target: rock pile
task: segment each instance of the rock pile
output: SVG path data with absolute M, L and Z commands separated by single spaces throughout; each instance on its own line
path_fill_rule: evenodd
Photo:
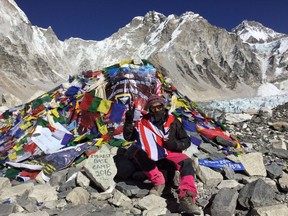
M 186 152 L 195 159 L 196 181 L 199 193 L 197 203 L 203 210 L 203 215 L 221 216 L 226 215 L 257 215 L 261 216 L 268 215 L 286 216 L 288 211 L 288 159 L 288 103 L 272 109 L 248 110 L 240 114 L 225 113 L 220 120 L 226 125 L 246 147 L 240 148 L 231 148 L 227 151 L 234 151 L 232 155 L 226 156 L 227 147 L 204 142 L 198 147 L 193 146 Z M 164 171 L 167 178 L 167 186 L 161 198 L 154 195 L 147 195 L 152 185 L 145 176 L 129 158 L 129 149 L 110 147 L 96 152 L 102 154 L 94 158 L 95 164 L 89 162 L 90 158 L 83 161 L 78 165 L 53 173 L 49 181 L 45 183 L 39 174 L 34 181 L 33 179 L 23 183 L 3 177 L 4 169 L 0 179 L 0 215 L 18 216 L 23 215 L 57 215 L 61 216 L 100 215 L 181 215 L 178 211 L 177 189 L 178 173 L 172 170 Z M 200 165 L 199 161 L 203 159 L 212 159 L 216 161 L 224 158 L 242 164 L 245 170 L 235 170 L 229 166 L 213 167 Z M 92 171 L 96 162 L 97 170 L 103 170 L 100 174 Z M 113 156 L 114 160 L 108 160 L 108 155 Z M 115 177 L 115 167 L 118 171 Z M 105 166 L 101 163 L 105 162 Z

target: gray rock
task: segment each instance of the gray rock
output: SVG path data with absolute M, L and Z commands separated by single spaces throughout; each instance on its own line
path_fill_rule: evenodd
M 278 183 L 279 181 L 279 185 L 282 191 L 283 189 L 284 192 L 288 192 L 288 175 L 286 175 L 284 176 L 280 178 L 279 177 Z
M 225 178 L 229 180 L 234 179 L 235 174 L 234 170 L 230 167 L 226 166 L 224 166 L 222 172 Z
M 196 153 L 195 156 L 199 159 L 205 159 L 209 158 L 210 154 L 202 152 L 198 152 L 200 153 Z
M 165 215 L 167 211 L 167 209 L 165 208 L 161 208 L 157 207 L 159 208 L 148 209 L 150 210 L 144 210 L 143 213 L 144 216 L 156 216 Z
M 274 191 L 271 186 L 265 183 L 262 179 L 259 179 L 255 181 L 246 185 L 240 190 L 239 194 L 238 201 L 240 205 L 247 209 L 252 208 L 259 207 L 271 204 L 273 201 L 274 195 L 275 197 Z
M 16 207 L 15 204 L 0 204 L 0 216 L 6 216 L 11 214 L 11 213 L 15 212 Z
M 88 188 L 90 184 L 90 179 L 84 175 L 80 170 L 79 172 L 78 170 L 77 175 L 76 181 L 78 185 L 84 188 Z
M 269 143 L 271 143 L 272 147 L 272 148 L 276 148 L 277 149 L 278 148 L 287 150 L 287 148 L 283 140 L 281 140 L 269 139 Z
M 52 210 L 50 209 L 56 209 L 56 208 L 58 201 L 54 200 L 55 201 L 48 201 L 44 202 L 40 209 L 43 208 Z
M 35 185 L 31 182 L 28 183 L 20 184 L 12 187 L 4 188 L 1 190 L 1 194 L 0 199 L 3 200 L 7 199 L 14 200 L 16 199 L 16 196 L 19 196 L 25 192 L 26 190 L 31 191 L 33 190 L 34 186 Z
M 244 182 L 242 181 L 246 179 L 244 178 L 248 178 L 246 177 L 248 176 L 241 173 L 235 173 L 234 178 L 236 180 L 240 182 Z
M 29 198 L 34 198 L 39 202 L 51 201 L 56 200 L 58 199 L 57 194 L 56 187 L 54 187 L 50 186 L 47 182 L 47 184 L 41 185 L 42 184 L 36 185 L 35 184 L 33 191 L 32 190 L 29 194 Z
M 118 182 L 116 185 L 116 189 L 117 189 L 126 195 L 126 196 L 131 197 L 143 197 L 149 193 L 149 189 L 147 185 L 143 184 L 141 184 L 141 188 L 138 187 L 136 182 L 129 181 L 127 182 Z
M 281 167 L 276 164 L 277 163 L 273 163 L 271 164 L 266 166 L 267 176 L 272 179 L 275 179 L 281 176 L 283 172 Z
M 263 159 L 263 155 L 260 153 L 256 152 L 254 153 L 246 154 L 242 156 L 239 157 L 240 162 L 242 163 L 245 169 L 245 170 L 249 176 L 263 176 L 265 177 L 267 175 L 265 165 L 264 167 Z
M 57 194 L 58 199 L 62 199 L 67 197 L 66 196 L 72 191 L 72 189 L 67 191 L 62 191 Z
M 209 156 L 210 159 L 212 160 L 226 158 L 226 155 L 224 153 L 220 152 L 212 152 Z
M 205 199 L 197 198 L 197 204 L 203 208 L 204 208 L 209 204 L 209 200 Z
M 237 203 L 238 194 L 237 190 L 233 189 L 226 188 L 222 188 L 216 195 L 212 203 L 211 210 L 211 216 L 230 216 L 235 214 L 235 211 Z
M 205 185 L 209 187 L 216 186 L 223 180 L 223 176 L 218 172 L 214 171 L 214 170 L 208 167 L 203 166 L 199 165 L 196 171 L 196 173 L 199 178 Z
M 68 169 L 67 176 L 67 180 L 77 173 L 78 173 L 79 169 L 78 167 L 71 167 Z
M 286 203 L 286 195 L 282 193 L 281 194 L 277 194 L 276 192 L 275 196 L 275 200 L 280 203 Z M 287 197 L 288 199 L 288 196 Z
M 263 107 L 261 107 L 258 114 L 259 116 L 267 118 L 271 118 L 273 114 L 273 113 L 272 109 L 267 108 Z
M 104 208 L 105 206 L 109 206 L 109 202 L 108 204 L 107 199 L 103 200 L 95 199 L 91 198 L 89 202 L 90 203 L 98 209 Z
M 63 169 L 65 170 L 61 170 L 57 172 L 52 173 L 51 177 L 50 178 L 49 182 L 51 186 L 59 186 L 65 183 L 67 179 L 67 175 L 68 171 L 67 169 Z
M 125 211 L 120 208 L 117 208 L 112 205 L 105 205 L 103 206 L 98 207 L 100 208 L 96 208 L 96 209 L 91 216 L 97 215 L 102 216 L 106 215 L 113 216 L 127 216 L 127 214 L 123 212 Z
M 44 210 L 49 216 L 53 215 L 54 216 L 55 215 L 59 215 L 61 211 L 57 209 L 44 209 Z
M 23 212 L 13 213 L 8 216 L 41 216 L 39 215 L 44 216 L 49 216 L 49 214 L 45 211 L 35 211 L 37 212 L 29 213 L 21 213 Z
M 70 208 L 68 208 L 61 212 L 58 216 L 86 216 L 90 213 L 93 213 L 95 215 L 103 215 L 101 214 L 97 214 L 97 209 L 91 204 L 87 204 L 83 205 L 83 204 L 81 205 L 73 206 Z
M 218 148 L 209 143 L 202 143 L 198 148 L 205 152 L 206 152 L 210 154 L 214 153 L 218 153 Z
M 217 186 L 218 189 L 227 188 L 233 189 L 231 188 L 233 188 L 237 190 L 243 187 L 243 185 L 239 183 L 235 180 L 231 179 L 233 180 L 224 180 L 218 185 Z
M 37 200 L 34 198 L 30 198 L 28 197 L 29 193 L 29 191 L 24 192 L 21 196 L 17 197 L 17 199 L 16 200 L 18 205 L 19 205 L 24 209 L 29 212 L 35 212 L 37 209 Z
M 124 208 L 125 209 L 131 209 L 133 205 L 132 206 L 132 202 L 131 199 L 124 194 L 117 190 L 115 190 L 112 198 L 108 200 L 108 201 L 114 205 L 119 207 L 120 206 Z
M 273 215 L 282 216 L 287 216 L 288 214 L 288 209 L 287 205 L 283 204 L 282 205 L 278 205 L 266 206 L 256 208 L 252 210 L 252 215 L 259 216 L 275 216 Z
M 99 193 L 94 192 L 90 194 L 90 198 L 92 199 L 101 200 L 99 201 L 104 201 L 109 199 L 113 197 L 113 193 Z
M 136 208 L 133 208 L 129 211 L 131 211 L 132 215 L 141 215 L 142 211 L 141 210 Z M 167 216 L 168 216 L 168 215 L 167 214 Z
M 72 204 L 76 205 L 87 204 L 90 198 L 90 194 L 84 189 L 80 187 L 78 187 L 74 188 L 69 194 L 67 194 L 66 200 L 71 202 Z
M 225 139 L 219 136 L 216 136 L 215 141 L 216 143 L 222 146 L 229 147 L 236 147 L 236 143 L 232 141 Z
M 153 194 L 151 194 L 143 198 L 138 201 L 137 206 L 139 206 L 139 208 L 143 210 L 160 209 L 166 208 L 167 205 L 165 199 L 161 197 L 157 196 Z
M 60 192 L 66 191 L 70 191 L 71 190 L 77 186 L 76 183 L 76 179 L 74 178 L 70 180 L 61 185 L 58 190 Z
M 9 179 L 4 177 L 0 177 L 0 193 L 2 189 L 3 188 L 8 188 L 12 186 L 10 180 Z
M 280 149 L 271 149 L 270 152 L 270 154 L 275 155 L 275 156 L 280 158 L 283 159 L 288 159 L 288 150 Z

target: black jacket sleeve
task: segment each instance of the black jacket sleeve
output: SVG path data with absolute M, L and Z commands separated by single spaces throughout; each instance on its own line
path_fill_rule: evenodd
M 164 141 L 164 144 L 165 148 L 171 151 L 177 152 L 181 152 L 186 149 L 191 145 L 191 141 L 184 128 L 182 123 L 176 118 L 175 119 L 171 125 L 170 126 L 170 130 L 169 134 L 168 139 L 167 141 Z

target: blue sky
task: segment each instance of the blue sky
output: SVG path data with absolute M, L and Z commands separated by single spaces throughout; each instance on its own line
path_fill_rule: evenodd
M 62 41 L 71 37 L 78 37 L 87 40 L 102 40 L 108 37 L 127 24 L 136 16 L 143 16 L 148 12 L 153 10 L 161 13 L 167 16 L 171 14 L 175 14 L 179 16 L 187 11 L 191 11 L 199 14 L 206 19 L 213 25 L 224 28 L 230 31 L 244 20 L 257 21 L 270 28 L 278 32 L 288 34 L 288 0 L 188 0 L 93 0 L 14 0 L 24 12 L 32 24 L 47 29 L 50 25 L 58 37 Z

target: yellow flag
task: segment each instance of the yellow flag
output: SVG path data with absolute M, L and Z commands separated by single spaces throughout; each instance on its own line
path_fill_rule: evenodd
M 179 100 L 178 98 L 175 102 L 176 106 L 178 107 L 182 107 L 186 109 L 188 109 L 188 107 L 184 102 Z
M 13 161 L 17 159 L 17 152 L 14 152 L 10 154 L 9 153 L 8 157 L 10 161 Z
M 59 118 L 60 116 L 56 108 L 54 109 L 52 109 L 51 112 L 56 118 Z
M 232 133 L 231 135 L 233 139 L 234 139 L 236 143 L 236 147 L 234 148 L 242 148 L 242 147 L 236 136 Z
M 74 141 L 75 142 L 82 140 L 84 137 L 85 139 L 85 134 L 84 134 L 82 135 L 81 135 L 75 138 Z
M 25 130 L 33 124 L 29 121 L 30 122 L 27 122 L 21 125 L 20 128 L 23 130 Z
M 102 144 L 103 138 L 102 138 L 98 139 L 98 140 L 95 145 L 96 146 L 100 146 Z
M 83 97 L 85 95 L 83 94 L 77 94 L 75 97 L 77 100 Z
M 22 149 L 23 144 L 19 144 L 21 145 L 16 145 L 12 148 L 16 151 L 18 151 Z
M 134 142 L 129 141 L 127 141 L 125 142 L 120 146 L 122 146 L 124 147 L 130 145 Z
M 112 102 L 112 101 L 104 99 L 102 100 L 101 101 L 97 109 L 97 111 L 101 112 L 102 113 L 107 114 L 109 112 Z
M 23 118 L 23 120 L 28 121 L 34 120 L 37 119 L 33 116 L 30 115 L 26 116 Z
M 104 135 L 108 134 L 108 130 L 106 126 L 103 122 L 101 118 L 97 118 L 96 121 L 97 127 L 99 131 L 102 135 Z
M 160 73 L 157 74 L 159 79 L 161 82 L 162 84 L 164 81 L 164 76 Z
M 132 62 L 132 60 L 130 59 L 128 60 L 124 60 L 119 63 L 120 66 L 127 64 L 131 64 Z

